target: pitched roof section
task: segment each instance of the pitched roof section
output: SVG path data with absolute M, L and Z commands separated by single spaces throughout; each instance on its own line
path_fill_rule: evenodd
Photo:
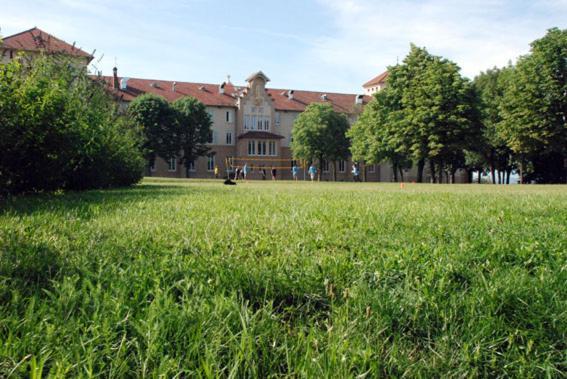
M 44 51 L 50 53 L 59 53 L 88 58 L 89 62 L 93 59 L 92 55 L 50 34 L 43 31 L 36 27 L 33 28 L 4 38 L 3 37 L 3 42 L 0 46 L 2 48 L 17 50 L 32 51 Z
M 227 83 L 224 89 L 224 93 L 219 93 L 219 84 L 180 82 L 133 78 L 127 80 L 127 90 L 111 90 L 115 95 L 128 103 L 138 96 L 147 93 L 163 96 L 167 101 L 173 101 L 184 96 L 192 96 L 208 106 L 231 107 L 236 107 L 237 97 L 247 89 Z M 330 103 L 336 111 L 346 113 L 354 113 L 360 105 L 356 104 L 356 94 L 329 93 L 310 91 L 295 90 L 291 100 L 287 95 L 287 90 L 267 88 L 266 92 L 271 99 L 276 110 L 283 111 L 292 111 L 303 112 L 306 106 L 312 103 Z M 113 76 L 105 76 L 101 78 L 107 83 L 108 87 L 112 88 Z M 363 96 L 362 106 L 370 101 L 371 96 Z M 175 83 L 175 93 L 173 89 L 173 83 Z M 325 93 L 326 101 L 322 98 Z
M 276 110 L 303 112 L 307 106 L 312 103 L 324 103 L 331 104 L 335 111 L 345 113 L 355 113 L 358 104 L 356 104 L 356 94 L 350 94 L 294 90 L 292 99 L 288 98 L 287 91 L 289 90 L 267 88 L 268 95 L 274 100 L 274 106 Z M 363 96 L 362 105 L 366 104 L 371 100 L 371 96 Z M 323 100 L 323 95 L 326 95 L 326 100 Z
M 192 96 L 208 106 L 236 107 L 236 100 L 235 95 L 238 89 L 228 82 L 225 86 L 224 93 L 220 93 L 218 84 L 195 83 L 145 79 L 131 78 L 127 80 L 127 90 L 112 90 L 115 95 L 122 98 L 122 100 L 129 102 L 141 95 L 149 93 L 161 96 L 171 102 L 176 100 L 185 96 Z M 103 79 L 111 89 L 113 81 L 113 76 L 104 76 Z M 175 91 L 173 91 L 173 85 L 175 82 Z
M 384 72 L 367 82 L 362 85 L 363 88 L 369 87 L 380 84 L 386 81 L 387 78 L 389 74 L 388 71 L 386 71 Z

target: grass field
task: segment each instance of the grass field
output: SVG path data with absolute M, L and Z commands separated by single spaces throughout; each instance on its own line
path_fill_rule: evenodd
M 476 376 L 565 377 L 567 368 L 567 186 L 418 185 L 333 183 L 252 182 L 227 187 L 217 181 L 153 180 L 130 189 L 34 196 L 12 200 L 0 210 L 0 377 L 92 376 L 109 377 L 359 377 L 461 377 Z

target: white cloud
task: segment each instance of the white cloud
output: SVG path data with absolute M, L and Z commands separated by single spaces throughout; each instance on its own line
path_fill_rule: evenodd
M 461 66 L 464 75 L 471 77 L 492 66 L 501 66 L 527 52 L 531 41 L 542 36 L 548 28 L 555 26 L 564 27 L 567 1 L 563 0 L 544 0 L 525 3 L 495 0 L 457 1 L 443 0 L 407 1 L 321 0 L 321 5 L 329 10 L 337 27 L 337 32 L 320 39 L 311 51 L 312 59 L 347 71 L 366 70 L 368 79 L 387 66 L 396 63 L 396 58 L 403 59 L 408 50 L 410 42 L 427 47 L 430 52 L 451 59 Z

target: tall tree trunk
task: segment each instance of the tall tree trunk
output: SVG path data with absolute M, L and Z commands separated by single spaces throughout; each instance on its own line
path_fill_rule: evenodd
M 502 174 L 500 170 L 498 170 L 498 176 L 497 174 L 498 180 L 498 184 L 502 184 Z
M 506 184 L 509 185 L 510 183 L 511 169 L 507 169 L 506 172 Z
M 520 161 L 519 173 L 520 179 L 519 177 L 520 184 L 524 184 L 524 164 L 523 157 Z
M 453 169 L 451 173 L 451 184 L 455 184 L 455 174 L 457 172 Z
M 496 182 L 495 171 L 494 166 L 492 162 L 490 164 L 490 168 L 492 184 L 496 184 Z
M 424 159 L 420 159 L 418 162 L 417 183 L 422 183 L 423 181 L 423 173 L 425 164 L 425 160 Z
M 482 170 L 479 170 L 478 173 L 478 184 L 481 184 Z
M 336 167 L 337 161 L 333 161 L 333 181 L 337 182 L 337 172 Z
M 394 181 L 397 182 L 398 182 L 398 177 L 397 164 L 393 163 L 392 169 L 393 168 Z
M 433 161 L 431 159 L 429 162 L 430 167 L 431 183 L 436 183 L 436 176 L 435 165 Z
M 403 169 L 400 165 L 398 168 L 399 170 L 401 182 L 404 182 L 404 178 Z
M 444 169 L 443 164 L 441 161 L 438 166 L 438 181 L 441 185 L 443 183 L 443 179 L 444 177 L 443 173 Z

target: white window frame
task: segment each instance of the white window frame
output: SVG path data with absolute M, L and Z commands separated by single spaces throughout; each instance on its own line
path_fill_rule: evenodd
M 248 155 L 251 156 L 256 155 L 256 141 L 254 140 L 249 140 L 248 143 Z
M 275 156 L 277 155 L 277 151 L 276 142 L 272 140 L 271 140 L 269 141 L 268 142 L 268 154 L 271 156 Z
M 346 171 L 346 161 L 344 160 L 340 160 L 338 166 L 338 172 L 341 173 L 345 173 Z
M 196 172 L 196 164 L 195 160 L 191 160 L 190 162 L 189 160 L 188 168 L 190 172 Z
M 375 173 L 376 171 L 375 166 L 376 165 L 372 164 L 367 166 L 368 168 L 368 173 Z
M 177 170 L 177 161 L 175 157 L 174 158 L 170 158 L 168 162 L 168 172 L 176 172 Z
M 281 113 L 279 112 L 275 112 L 275 126 L 278 127 L 280 126 L 281 120 Z
M 207 170 L 208 172 L 212 172 L 214 171 L 215 163 L 215 155 L 208 155 L 207 160 Z
M 322 172 L 327 173 L 329 173 L 329 161 L 325 159 L 321 162 L 322 170 Z

